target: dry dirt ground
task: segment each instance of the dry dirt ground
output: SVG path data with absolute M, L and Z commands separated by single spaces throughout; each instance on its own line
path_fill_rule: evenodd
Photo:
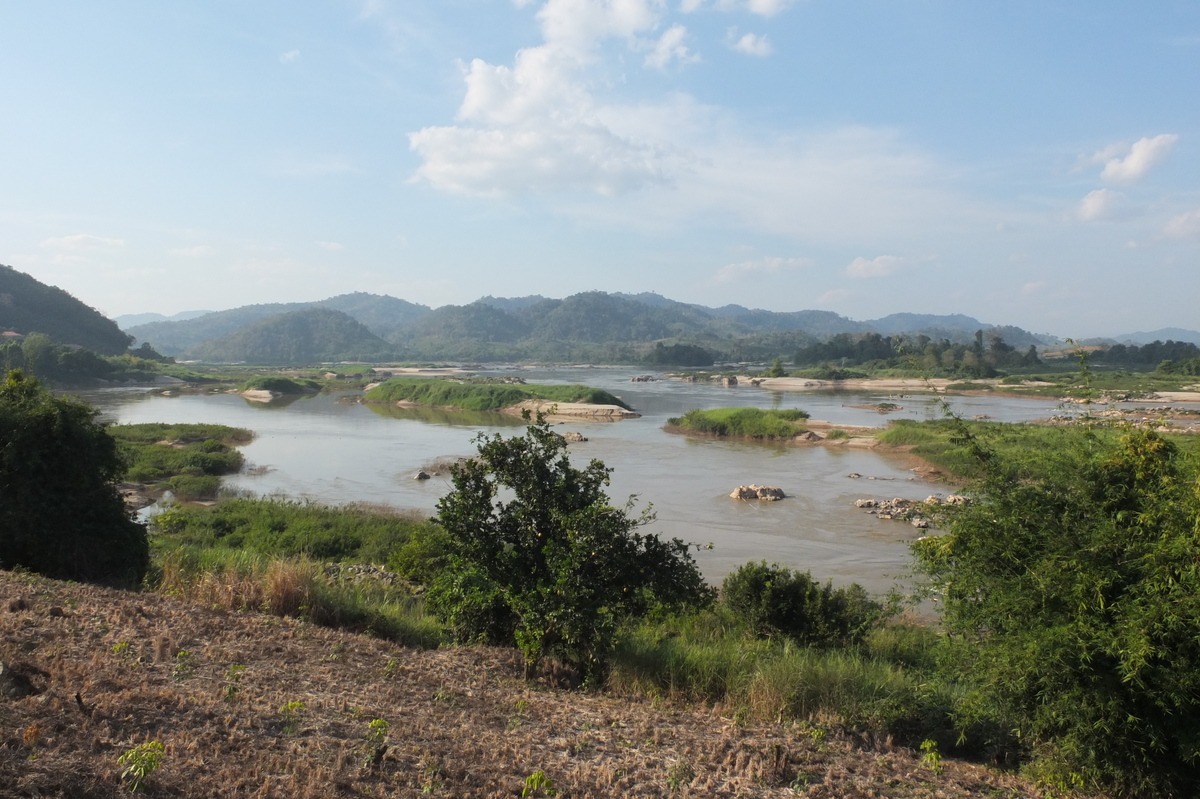
M 0 695 L 0 797 L 111 797 L 129 795 L 117 757 L 136 745 L 158 740 L 165 748 L 162 764 L 145 782 L 146 796 L 294 797 L 424 796 L 477 797 L 555 796 L 562 797 L 1025 797 L 1039 794 L 1017 778 L 956 761 L 923 762 L 920 754 L 879 741 L 862 741 L 812 724 L 740 725 L 714 709 L 690 708 L 632 697 L 564 691 L 522 681 L 513 652 L 484 648 L 404 649 L 386 642 L 251 612 L 233 613 L 191 605 L 161 594 L 120 592 L 0 571 L 0 660 L 38 692 L 21 698 Z M 373 719 L 387 720 L 390 730 L 382 756 L 366 739 Z M 537 771 L 553 784 L 535 787 Z M 245 666 L 240 678 L 230 676 L 230 666 Z M 300 701 L 289 719 L 282 706 Z

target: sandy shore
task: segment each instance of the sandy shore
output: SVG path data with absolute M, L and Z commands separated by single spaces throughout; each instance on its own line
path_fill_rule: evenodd
M 1164 402 L 1183 403 L 1200 403 L 1200 391 L 1158 391 L 1154 399 L 1145 399 L 1131 400 L 1134 402 L 1139 402 L 1159 404 Z
M 266 403 L 283 396 L 281 393 L 262 389 L 252 389 L 240 392 L 239 395 L 248 400 L 256 402 L 261 402 Z
M 639 418 L 640 414 L 615 405 L 561 402 L 531 399 L 502 409 L 504 413 L 520 416 L 524 410 L 528 410 L 531 414 L 542 413 L 548 421 L 559 421 L 584 418 L 599 421 L 614 421 L 630 418 Z
M 940 378 L 927 380 L 912 378 L 856 379 L 838 381 L 818 380 L 807 378 L 781 377 L 760 379 L 759 387 L 773 390 L 796 391 L 830 389 L 862 389 L 902 393 L 907 392 L 928 392 L 931 387 L 939 391 L 944 391 L 947 385 L 963 381 Z

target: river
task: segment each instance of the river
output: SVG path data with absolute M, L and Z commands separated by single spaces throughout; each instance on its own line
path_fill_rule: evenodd
M 726 441 L 663 432 L 667 418 L 694 408 L 740 406 L 801 408 L 817 419 L 844 424 L 881 426 L 892 418 L 936 418 L 940 413 L 936 398 L 928 393 L 898 397 L 861 391 L 774 392 L 748 386 L 732 387 L 667 380 L 635 384 L 629 379 L 645 370 L 594 367 L 535 369 L 489 369 L 490 374 L 518 374 L 528 381 L 582 383 L 612 391 L 643 416 L 618 422 L 571 421 L 554 429 L 580 432 L 590 440 L 569 445 L 577 467 L 596 457 L 613 470 L 609 495 L 616 505 L 637 494 L 637 508 L 650 504 L 657 515 L 651 531 L 706 546 L 695 553 L 705 577 L 714 582 L 747 560 L 777 562 L 841 584 L 856 582 L 876 593 L 904 584 L 908 567 L 907 544 L 919 532 L 905 523 L 879 520 L 853 506 L 862 497 L 923 499 L 931 493 L 947 493 L 948 487 L 915 478 L 906 457 L 855 449 Z M 373 502 L 433 513 L 437 501 L 450 487 L 448 478 L 412 479 L 423 463 L 475 454 L 472 438 L 479 433 L 520 433 L 520 420 L 498 414 L 458 413 L 370 406 L 343 401 L 347 395 L 323 394 L 269 406 L 229 394 L 160 396 L 133 389 L 110 389 L 82 394 L 112 422 L 216 423 L 253 429 L 256 440 L 241 448 L 251 469 L 225 479 L 226 486 L 259 495 L 281 495 L 330 503 Z M 1057 410 L 1054 400 L 983 396 L 951 397 L 954 410 L 968 418 L 984 414 L 1003 422 L 1049 417 Z M 745 502 L 728 498 L 731 489 L 748 482 L 782 487 L 789 497 L 779 502 Z M 902 404 L 903 410 L 886 416 L 854 406 L 882 401 Z

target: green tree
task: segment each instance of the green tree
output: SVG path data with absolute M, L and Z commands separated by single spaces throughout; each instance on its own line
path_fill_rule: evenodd
M 659 605 L 675 608 L 707 604 L 715 593 L 705 583 L 684 541 L 637 532 L 653 517 L 647 512 L 631 517 L 632 499 L 622 508 L 612 506 L 604 491 L 611 471 L 597 459 L 580 471 L 570 465 L 565 441 L 539 416 L 522 437 L 479 436 L 477 456 L 452 470 L 453 490 L 438 503 L 439 519 L 449 538 L 449 567 L 430 594 L 435 611 L 455 626 L 459 636 L 518 645 L 525 656 L 527 674 L 532 674 L 543 657 L 555 657 L 580 670 L 589 679 L 601 678 L 620 623 Z
M 0 568 L 21 566 L 53 577 L 132 587 L 139 585 L 149 564 L 149 554 L 145 528 L 132 520 L 115 485 L 125 470 L 116 443 L 96 420 L 97 411 L 83 403 L 52 395 L 35 380 L 18 371 L 10 371 L 0 389 Z
M 1060 786 L 1110 790 L 1131 795 L 1194 796 L 1200 794 L 1200 480 L 1200 469 L 1171 442 L 1153 432 L 1129 431 L 1116 442 L 1089 435 L 1072 451 L 1045 453 L 1036 477 L 1022 474 L 977 446 L 987 474 L 978 488 L 976 501 L 949 516 L 947 532 L 917 541 L 913 552 L 942 604 L 949 640 L 948 675 L 971 687 L 960 718 L 964 725 L 989 721 L 1013 732 L 1040 776 Z
M 769 377 L 783 377 L 787 376 L 787 372 L 783 368 L 781 358 L 776 357 L 770 367 L 764 371 L 764 376 Z

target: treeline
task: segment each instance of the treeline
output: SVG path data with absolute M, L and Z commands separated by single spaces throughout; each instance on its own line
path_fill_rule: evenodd
M 1159 371 L 1171 374 L 1180 374 L 1193 375 L 1200 374 L 1200 347 L 1189 342 L 1167 340 L 1151 342 L 1142 346 L 1118 344 L 1091 354 L 1089 359 L 1097 364 L 1135 368 L 1155 367 Z
M 48 336 L 40 333 L 33 333 L 20 340 L 0 343 L 0 374 L 16 369 L 50 383 L 69 385 L 79 385 L 101 380 L 149 380 L 161 371 L 161 364 L 174 364 L 174 359 L 162 356 L 146 344 L 123 355 L 103 356 L 85 348 L 57 343 Z
M 1032 343 L 1026 350 L 1021 351 L 1006 343 L 1002 336 L 977 330 L 971 343 L 956 343 L 946 339 L 935 340 L 926 335 L 908 336 L 903 335 L 885 336 L 875 333 L 857 334 L 841 333 L 824 342 L 815 343 L 796 350 L 793 361 L 798 368 L 835 364 L 842 367 L 856 366 L 874 369 L 919 367 L 927 373 L 982 378 L 995 377 L 1002 368 L 1023 368 L 1041 365 L 1036 348 Z

